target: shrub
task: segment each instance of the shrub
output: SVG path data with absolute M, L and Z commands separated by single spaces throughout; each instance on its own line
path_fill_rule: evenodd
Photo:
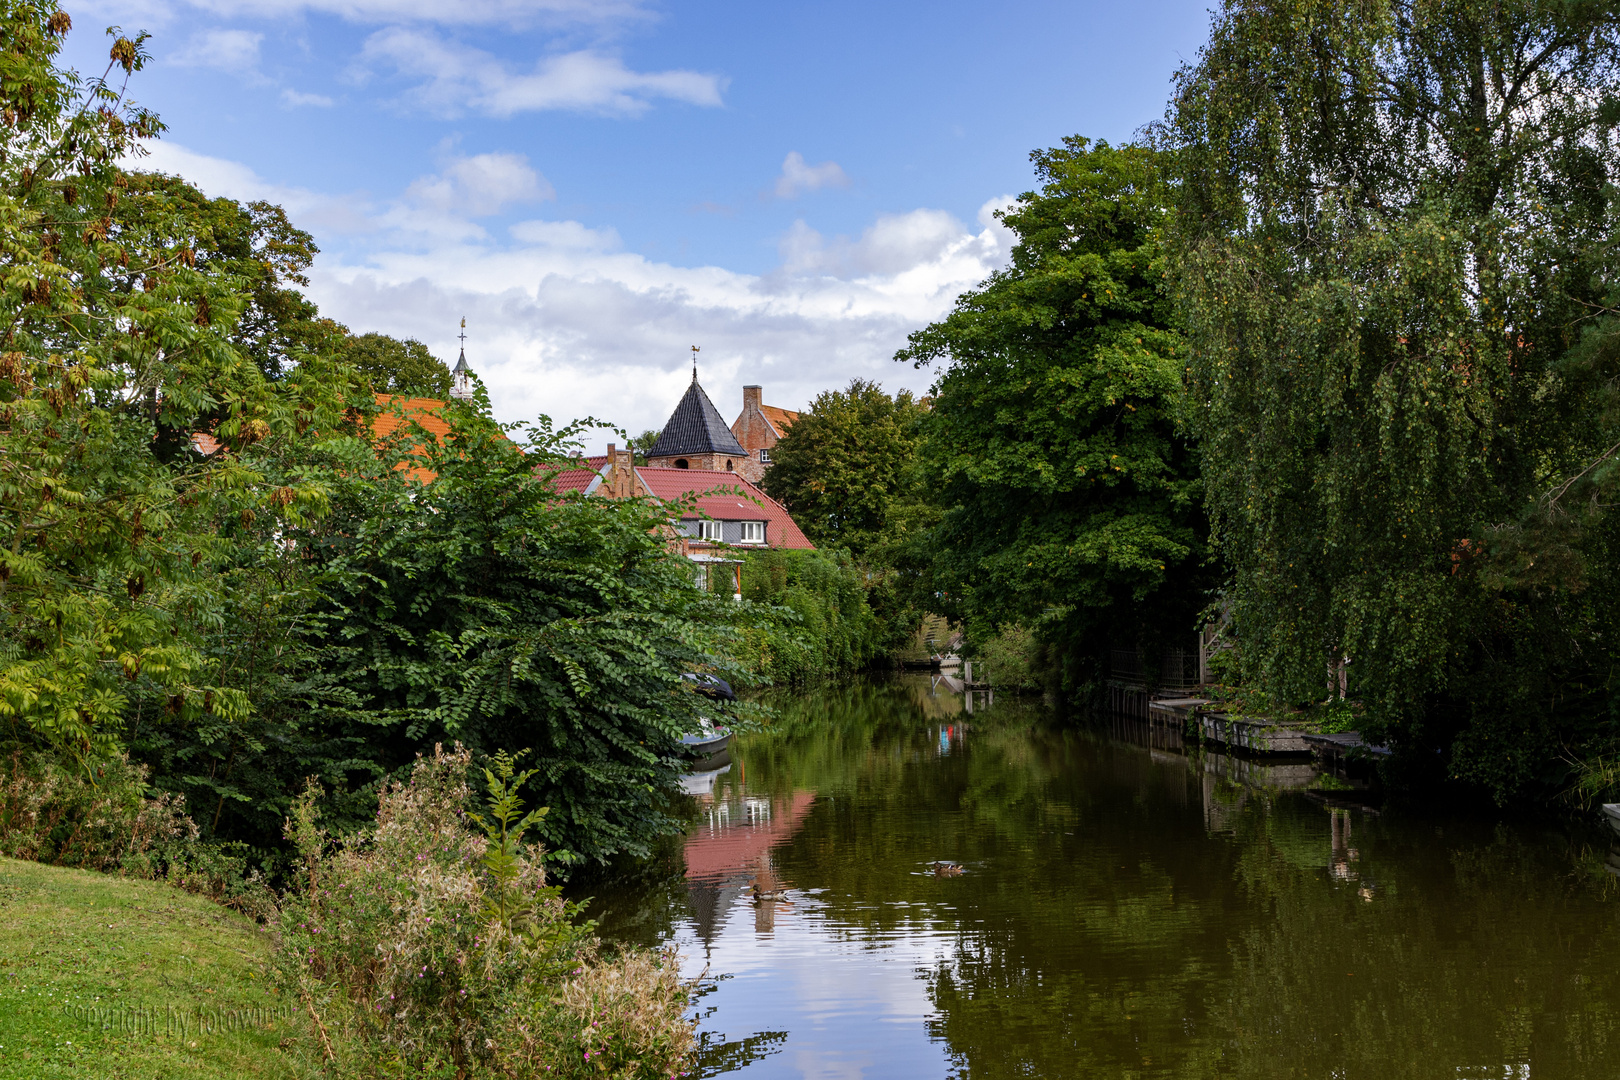
M 866 574 L 846 552 L 775 550 L 744 553 L 743 595 L 746 600 L 779 608 L 776 619 L 753 618 L 743 629 L 747 665 L 770 682 L 794 682 L 852 671 L 868 666 L 883 656 L 885 647 L 884 629 L 868 603 Z
M 522 834 L 544 811 L 520 816 L 516 792 L 525 779 L 502 754 L 485 774 L 490 791 L 486 816 L 468 815 L 470 753 L 459 747 L 419 758 L 408 780 L 383 787 L 375 826 L 334 850 L 316 821 L 314 784 L 294 807 L 287 834 L 300 856 L 299 887 L 285 899 L 279 921 L 277 977 L 311 1017 L 310 1038 L 339 1071 L 367 1075 L 440 1075 L 505 1077 L 599 1075 L 630 1078 L 674 1075 L 691 1046 L 691 1024 L 683 1017 L 687 994 L 671 953 L 604 954 L 590 924 L 577 922 L 578 909 L 547 884 L 538 849 L 522 847 Z M 339 1059 L 350 1039 L 332 1040 L 334 1026 L 352 1035 L 365 1052 L 361 1061 Z

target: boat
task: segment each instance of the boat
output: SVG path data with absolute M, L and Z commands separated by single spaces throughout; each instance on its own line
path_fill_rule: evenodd
M 714 723 L 707 718 L 701 718 L 696 731 L 683 735 L 681 740 L 685 752 L 691 757 L 706 758 L 725 750 L 730 744 L 733 734 L 730 729 Z M 736 695 L 727 682 L 713 675 L 700 673 L 686 673 L 680 677 L 695 684 L 695 693 L 714 701 L 736 701 Z
M 1610 826 L 1616 833 L 1620 833 L 1620 803 L 1612 803 L 1602 805 L 1602 810 Z
M 693 757 L 706 758 L 716 754 L 728 747 L 733 737 L 731 730 L 722 726 L 715 725 L 705 718 L 699 730 L 682 736 L 682 743 L 685 753 Z

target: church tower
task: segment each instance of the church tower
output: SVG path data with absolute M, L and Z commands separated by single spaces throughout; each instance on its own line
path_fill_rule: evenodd
M 472 382 L 472 370 L 468 364 L 465 355 L 465 331 L 466 321 L 464 316 L 461 322 L 462 331 L 460 335 L 462 346 L 458 362 L 452 370 L 453 381 L 450 395 L 454 399 L 471 402 L 474 396 L 474 390 Z
M 648 466 L 736 473 L 751 481 L 758 480 L 763 471 L 738 441 L 699 383 L 695 366 L 692 382 L 661 431 L 660 437 L 647 454 Z

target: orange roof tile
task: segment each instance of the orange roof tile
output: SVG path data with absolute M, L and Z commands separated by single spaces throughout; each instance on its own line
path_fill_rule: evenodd
M 799 417 L 799 412 L 786 410 L 773 406 L 761 405 L 760 409 L 767 419 L 777 431 L 778 436 L 786 433 L 787 428 L 791 427 Z

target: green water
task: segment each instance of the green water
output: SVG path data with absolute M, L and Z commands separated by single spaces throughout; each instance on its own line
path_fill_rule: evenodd
M 705 1047 L 698 1074 L 759 1077 L 1436 1078 L 1571 1080 L 1620 1077 L 1620 876 L 1605 834 L 1499 824 L 1485 806 L 1475 815 L 1353 809 L 1354 794 L 1330 793 L 1302 765 L 1271 767 L 1182 751 L 1174 734 L 1121 722 L 1097 731 L 1054 724 L 1035 708 L 1005 701 L 965 714 L 962 699 L 921 679 L 844 686 L 784 701 L 772 730 L 738 739 L 727 771 L 696 779 L 690 834 L 635 874 L 594 888 L 607 934 L 647 944 L 676 943 L 689 973 L 705 977 L 697 1009 Z M 933 872 L 942 859 L 963 867 L 958 877 Z M 782 899 L 754 901 L 753 884 Z

